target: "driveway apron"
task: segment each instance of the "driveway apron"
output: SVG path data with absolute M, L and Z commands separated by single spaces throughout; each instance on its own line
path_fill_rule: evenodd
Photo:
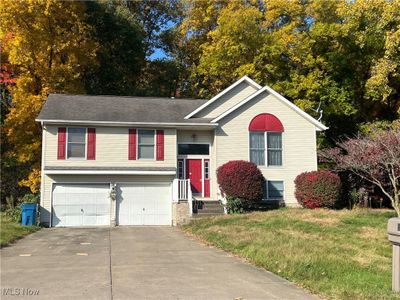
M 165 227 L 127 227 L 107 228 L 63 228 L 43 229 L 1 250 L 1 299 L 17 299 L 12 294 L 38 291 L 39 295 L 31 297 L 38 299 L 207 299 L 318 299 L 285 280 L 271 273 L 247 264 L 223 251 L 208 247 L 188 237 L 177 228 Z

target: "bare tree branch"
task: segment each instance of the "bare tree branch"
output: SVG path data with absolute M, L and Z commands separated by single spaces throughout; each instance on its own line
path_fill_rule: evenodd
M 385 196 L 389 198 L 395 211 L 400 217 L 400 185 L 399 181 L 400 175 L 400 129 L 394 130 L 382 130 L 374 132 L 368 136 L 361 136 L 343 141 L 338 143 L 336 148 L 329 149 L 321 152 L 321 156 L 326 160 L 334 163 L 337 170 L 346 170 L 375 185 L 382 191 Z

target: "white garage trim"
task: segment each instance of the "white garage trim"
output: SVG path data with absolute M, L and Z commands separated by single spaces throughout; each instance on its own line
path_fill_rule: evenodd
M 167 225 L 172 226 L 172 182 L 168 181 L 159 181 L 157 182 L 120 182 L 116 183 L 117 189 L 116 212 L 116 220 L 118 225 L 139 225 L 137 226 L 144 225 Z M 151 222 L 144 221 L 145 214 L 141 215 L 141 220 L 135 224 L 127 224 L 130 223 L 136 223 L 134 222 L 124 220 L 123 223 L 125 224 L 121 224 L 120 208 L 121 204 L 121 188 L 125 186 L 126 187 L 156 187 L 154 188 L 161 187 L 166 187 L 168 190 L 167 196 L 166 194 L 163 200 L 167 202 L 163 204 L 167 206 L 166 208 L 168 212 L 167 221 L 153 219 L 155 220 Z M 160 214 L 156 213 L 152 215 L 155 216 Z M 135 202 L 131 198 L 130 201 Z M 155 196 L 157 197 L 157 193 Z M 126 212 L 126 210 L 123 211 Z
M 109 189 L 111 189 L 111 183 L 109 182 L 52 182 L 51 185 L 51 201 L 50 222 L 50 227 L 55 227 L 53 218 L 54 214 L 54 191 L 56 186 L 59 185 L 86 185 L 99 186 L 103 185 L 104 186 L 108 186 Z M 111 204 L 111 200 L 110 198 L 109 205 L 109 219 L 108 224 L 103 225 L 108 227 L 111 223 L 111 216 L 110 214 L 112 210 Z M 90 226 L 101 226 L 99 225 L 82 225 L 83 227 Z

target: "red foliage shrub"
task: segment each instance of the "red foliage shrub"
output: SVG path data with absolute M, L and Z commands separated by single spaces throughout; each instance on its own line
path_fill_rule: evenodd
M 320 151 L 320 156 L 325 162 L 332 163 L 337 171 L 347 171 L 352 173 L 364 181 L 370 182 L 380 189 L 383 194 L 389 199 L 398 216 L 400 216 L 400 196 L 399 192 L 400 188 L 400 129 L 395 121 L 386 129 L 374 129 L 366 135 L 348 139 L 348 140 L 338 143 L 337 147 Z
M 238 160 L 236 161 L 231 161 L 219 167 L 217 171 L 217 181 L 223 193 L 228 196 L 242 199 L 247 205 L 251 203 L 262 199 L 263 195 L 263 187 L 265 180 L 261 172 L 255 164 L 250 162 Z
M 304 172 L 297 176 L 295 180 L 295 195 L 299 203 L 304 207 L 312 209 L 321 207 L 330 208 L 334 207 L 340 198 L 341 182 L 340 177 L 335 173 L 325 170 L 320 171 Z

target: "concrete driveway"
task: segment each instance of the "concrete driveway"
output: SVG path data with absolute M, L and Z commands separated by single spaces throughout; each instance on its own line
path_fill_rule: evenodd
M 16 299 L 16 296 L 5 296 L 5 294 L 28 294 L 37 299 L 236 299 L 317 299 L 299 288 L 270 273 L 247 264 L 221 251 L 207 247 L 187 237 L 178 229 L 167 227 L 120 227 L 111 229 L 107 228 L 76 229 L 72 228 L 44 229 L 31 235 L 11 246 L 1 250 L 1 299 Z

